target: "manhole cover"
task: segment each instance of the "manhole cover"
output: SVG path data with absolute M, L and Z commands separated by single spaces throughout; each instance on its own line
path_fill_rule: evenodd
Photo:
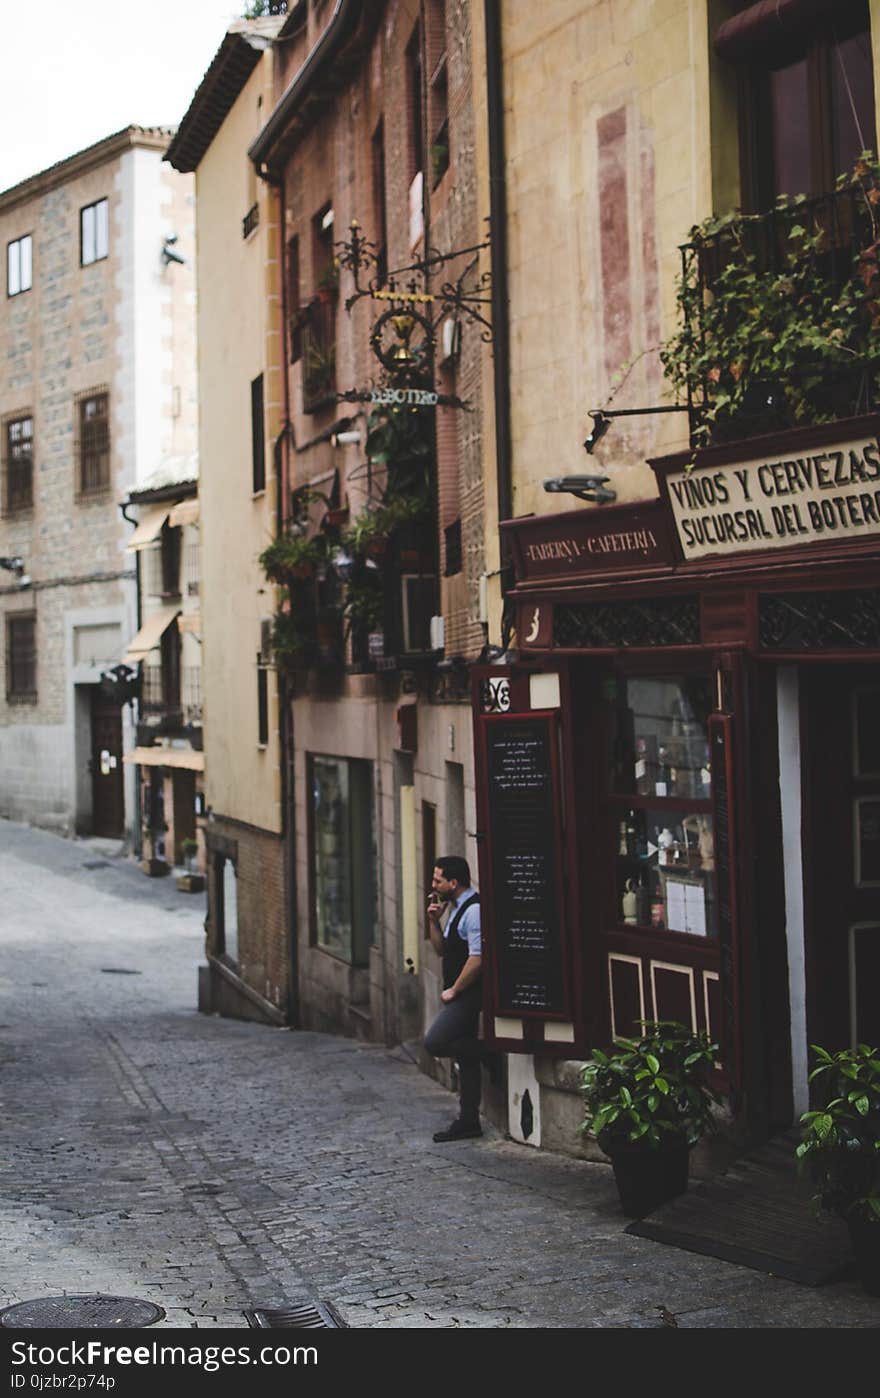
M 327 1302 L 303 1302 L 279 1309 L 257 1309 L 244 1312 L 250 1328 L 287 1328 L 300 1329 L 323 1328 L 348 1328 L 335 1308 Z
M 152 1303 L 135 1298 L 96 1294 L 71 1294 L 33 1299 L 15 1304 L 0 1311 L 0 1326 L 7 1328 L 77 1329 L 126 1328 L 141 1328 L 151 1325 L 164 1318 L 166 1311 Z

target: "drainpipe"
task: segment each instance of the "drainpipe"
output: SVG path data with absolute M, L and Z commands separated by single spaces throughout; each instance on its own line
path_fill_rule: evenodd
M 139 764 L 134 764 L 135 809 L 134 813 L 132 846 L 134 854 L 139 860 L 143 853 L 143 847 L 141 831 L 142 777 Z M 138 632 L 142 624 L 141 584 L 141 573 L 140 550 L 135 550 L 136 596 L 136 624 Z M 136 527 L 137 521 L 131 518 L 127 512 L 130 502 L 123 502 L 119 507 L 123 517 L 131 526 Z M 138 702 L 138 720 L 139 718 L 139 700 Z
M 297 884 L 294 798 L 295 794 L 295 756 L 292 702 L 284 672 L 276 670 L 278 693 L 280 765 L 281 830 L 285 864 L 286 909 L 289 973 L 288 1022 L 291 1028 L 300 1028 L 300 998 L 298 952 Z M 283 403 L 283 426 L 274 447 L 276 536 L 280 537 L 286 518 L 289 480 L 286 459 L 292 435 L 287 336 L 288 319 L 286 273 L 286 209 L 284 180 L 279 178 L 276 189 L 279 236 L 278 269 L 282 326 L 280 336 Z
M 486 47 L 490 198 L 491 300 L 492 305 L 497 497 L 499 522 L 512 517 L 510 363 L 507 221 L 504 138 L 503 74 L 500 0 L 484 0 Z M 501 588 L 503 597 L 513 582 L 511 550 L 506 534 L 500 533 Z M 506 603 L 502 620 L 502 647 L 507 650 L 511 631 L 511 621 Z

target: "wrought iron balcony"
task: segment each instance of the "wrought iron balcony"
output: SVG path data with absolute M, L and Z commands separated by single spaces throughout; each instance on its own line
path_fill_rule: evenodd
M 704 368 L 690 373 L 686 390 L 692 433 L 697 431 L 708 407 L 730 389 L 730 377 L 755 380 L 748 410 L 724 426 L 723 436 L 742 437 L 794 425 L 786 417 L 791 388 L 808 404 L 802 421 L 819 421 L 871 411 L 877 398 L 877 313 L 873 287 L 880 288 L 877 248 L 880 241 L 880 205 L 871 178 L 812 199 L 789 200 L 761 215 L 736 215 L 719 221 L 681 248 L 683 274 L 678 298 L 684 326 L 677 344 L 687 346 L 687 362 Z M 763 315 L 761 295 L 770 306 L 770 286 L 789 327 L 804 326 L 805 334 L 786 336 L 785 350 L 776 357 L 775 382 L 754 369 L 768 345 L 780 344 L 781 337 Z M 723 298 L 727 298 L 732 333 L 740 340 L 743 327 L 753 325 L 754 355 L 725 349 L 716 314 Z M 825 333 L 841 299 L 849 306 L 858 304 L 843 329 Z
M 259 223 L 259 207 L 256 202 L 245 216 L 242 222 L 242 236 L 246 240 L 252 232 L 256 229 Z

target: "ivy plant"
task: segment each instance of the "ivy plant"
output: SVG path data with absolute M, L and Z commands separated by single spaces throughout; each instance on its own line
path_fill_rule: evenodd
M 778 427 L 827 421 L 851 413 L 860 374 L 876 386 L 880 364 L 880 218 L 880 164 L 866 151 L 851 172 L 837 179 L 838 199 L 807 200 L 806 195 L 780 196 L 771 215 L 730 214 L 709 218 L 691 229 L 677 295 L 681 328 L 659 349 L 666 376 L 678 395 L 689 395 L 699 413 L 694 445 Z

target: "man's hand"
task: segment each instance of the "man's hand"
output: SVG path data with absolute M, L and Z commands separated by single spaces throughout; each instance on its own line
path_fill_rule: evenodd
M 440 999 L 445 1003 L 449 1003 L 456 998 L 456 991 L 452 988 L 442 991 Z

